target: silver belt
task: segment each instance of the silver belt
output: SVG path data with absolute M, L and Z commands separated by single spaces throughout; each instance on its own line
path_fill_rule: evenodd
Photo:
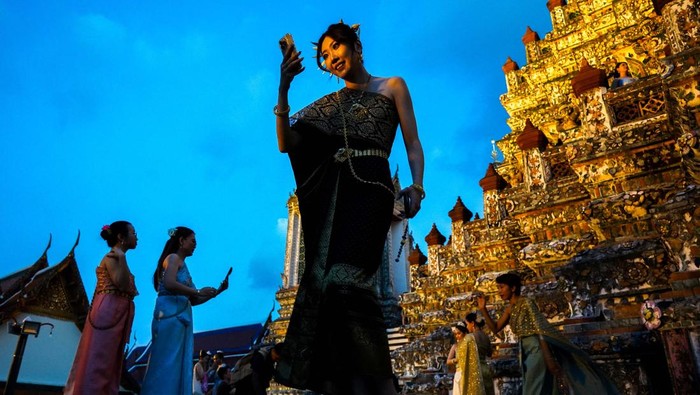
M 334 156 L 336 162 L 343 162 L 348 159 L 352 157 L 374 156 L 383 158 L 388 160 L 388 154 L 386 151 L 379 149 L 373 149 L 357 150 L 350 148 L 340 148 Z

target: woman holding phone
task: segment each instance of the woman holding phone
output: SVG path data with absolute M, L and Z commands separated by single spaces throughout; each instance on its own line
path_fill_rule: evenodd
M 194 342 L 193 333 L 192 306 L 207 302 L 228 288 L 228 278 L 231 268 L 218 289 L 212 287 L 196 288 L 184 260 L 193 254 L 196 247 L 195 232 L 186 227 L 181 226 L 169 230 L 169 238 L 165 245 L 153 277 L 154 286 L 158 294 L 152 324 L 152 342 L 149 360 L 140 395 L 159 394 L 193 394 L 193 367 L 192 363 Z
M 363 49 L 355 28 L 341 22 L 330 26 L 318 40 L 316 52 L 318 67 L 344 81 L 345 87 L 320 98 L 289 118 L 288 94 L 292 80 L 303 71 L 302 60 L 290 37 L 281 43 L 283 51 L 278 101 L 274 109 L 279 150 L 288 153 L 296 181 L 305 247 L 305 266 L 285 340 L 285 351 L 277 366 L 277 381 L 289 386 L 330 394 L 395 394 L 385 324 L 372 281 L 382 261 L 383 250 L 392 217 L 396 195 L 391 179 L 388 158 L 399 124 L 407 153 L 413 184 L 397 193 L 405 202 L 405 216 L 410 219 L 418 212 L 425 194 L 423 188 L 424 159 L 409 91 L 402 77 L 380 77 L 371 75 L 364 66 Z

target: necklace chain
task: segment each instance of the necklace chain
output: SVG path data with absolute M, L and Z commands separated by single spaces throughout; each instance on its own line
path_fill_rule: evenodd
M 365 180 L 358 176 L 354 168 L 352 161 L 352 156 L 351 154 L 346 158 L 352 175 L 359 182 L 372 185 L 377 185 L 385 189 L 391 194 L 392 198 L 395 197 L 395 191 L 391 189 L 382 183 L 377 181 L 371 181 Z M 342 108 L 339 91 L 336 91 L 336 99 L 338 106 L 338 111 L 340 112 L 343 125 L 343 135 L 346 152 L 351 152 L 347 132 L 347 124 L 345 116 L 345 112 Z M 407 239 L 408 231 L 408 223 L 406 221 L 397 255 L 394 261 L 398 263 L 402 254 Z M 362 99 L 371 79 L 371 75 L 369 75 L 366 83 L 365 84 L 365 89 L 362 89 L 360 94 L 357 100 L 353 100 L 353 104 L 350 110 L 351 112 L 358 107 L 364 107 L 359 103 Z
M 368 74 L 368 78 L 364 85 L 364 89 L 360 89 L 361 92 L 357 99 L 352 99 L 353 104 L 352 105 L 349 112 L 355 114 L 362 112 L 363 115 L 366 115 L 367 110 L 365 106 L 361 102 L 366 90 L 369 88 L 369 84 L 371 80 L 371 74 Z
M 379 186 L 385 189 L 390 193 L 392 197 L 395 197 L 395 191 L 391 189 L 382 183 L 377 181 L 371 181 L 365 180 L 358 176 L 354 168 L 351 155 L 348 155 L 347 159 L 350 171 L 354 178 L 358 181 L 366 184 L 375 185 Z M 338 111 L 340 112 L 343 126 L 343 135 L 345 147 L 346 152 L 351 152 L 347 133 L 347 122 L 345 116 L 345 111 L 342 109 L 339 91 L 336 91 L 336 99 L 338 106 Z M 365 91 L 363 90 L 360 96 L 360 100 Z M 371 78 L 371 74 L 368 79 L 367 84 Z M 351 109 L 352 112 L 352 106 Z

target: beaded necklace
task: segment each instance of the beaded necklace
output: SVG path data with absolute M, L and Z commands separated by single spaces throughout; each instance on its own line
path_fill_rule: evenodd
M 364 89 L 360 89 L 361 93 L 357 99 L 353 99 L 353 103 L 349 111 L 357 116 L 367 117 L 367 109 L 361 102 L 365 92 L 368 88 L 371 80 L 371 74 L 368 74 L 368 78 L 364 85 Z

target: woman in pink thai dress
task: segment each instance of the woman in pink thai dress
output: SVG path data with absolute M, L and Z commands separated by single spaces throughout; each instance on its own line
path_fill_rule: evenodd
M 137 246 L 137 236 L 133 226 L 127 221 L 118 221 L 103 227 L 100 235 L 106 241 L 111 250 L 104 256 L 96 269 L 97 283 L 91 305 L 65 389 L 64 394 L 76 395 L 81 394 L 118 394 L 125 346 L 129 339 L 134 315 L 134 307 L 133 298 L 138 294 L 134 282 L 134 278 L 129 269 L 126 259 L 126 252 Z

